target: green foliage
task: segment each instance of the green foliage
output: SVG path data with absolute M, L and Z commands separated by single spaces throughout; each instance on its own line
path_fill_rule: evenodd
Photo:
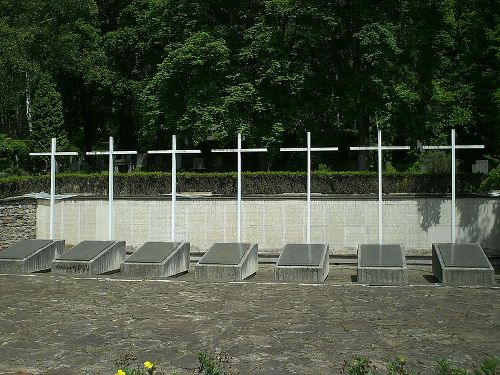
M 406 364 L 407 366 L 407 361 L 406 357 L 402 356 L 398 356 L 388 364 L 388 375 L 410 375 L 414 374 L 407 369 Z
M 34 150 L 39 151 L 46 152 L 50 150 L 52 137 L 56 137 L 58 141 L 58 150 L 65 149 L 68 145 L 68 141 L 64 125 L 61 97 L 50 77 L 43 75 L 40 79 L 37 86 L 33 100 L 33 129 L 30 135 Z
M 198 373 L 206 375 L 222 375 L 222 374 L 221 370 L 217 367 L 213 358 L 205 352 L 199 352 L 198 355 L 199 366 L 198 367 Z
M 452 366 L 448 359 L 444 359 L 437 362 L 438 364 L 438 375 L 465 375 L 468 373 L 465 369 L 457 367 Z
M 483 180 L 480 186 L 480 190 L 484 192 L 489 192 L 495 190 L 500 190 L 500 167 L 497 167 L 489 172 L 488 176 Z
M 312 174 L 311 186 L 314 193 L 333 194 L 375 194 L 378 190 L 378 176 L 373 172 L 321 172 L 317 171 Z M 244 172 L 242 190 L 245 195 L 295 193 L 304 193 L 306 189 L 306 172 Z M 450 186 L 449 175 L 436 175 L 420 173 L 397 173 L 385 174 L 383 181 L 384 193 L 449 193 Z M 155 196 L 170 192 L 170 174 L 162 172 L 138 172 L 136 173 L 119 173 L 115 175 L 115 195 L 120 196 Z M 232 196 L 236 194 L 237 173 L 177 173 L 177 191 L 182 192 L 210 192 L 215 195 Z M 91 194 L 104 197 L 107 193 L 108 185 L 107 172 L 90 174 L 78 173 L 62 173 L 56 176 L 58 191 L 72 193 Z M 49 191 L 49 177 L 40 175 L 0 178 L 0 197 L 10 197 L 34 192 Z M 457 179 L 457 191 L 464 193 L 478 191 L 482 176 L 478 174 L 458 174 Z
M 451 160 L 450 155 L 445 152 L 441 151 L 429 151 L 420 155 L 420 156 L 413 166 L 413 170 L 425 172 L 430 173 L 438 173 L 447 174 L 451 173 Z
M 289 169 L 296 164 L 295 156 L 285 156 L 278 151 L 281 145 L 304 144 L 305 130 L 312 131 L 314 145 L 359 145 L 374 142 L 377 127 L 384 129 L 384 140 L 386 144 L 446 143 L 452 126 L 463 141 L 485 144 L 487 152 L 494 158 L 500 158 L 499 63 L 500 35 L 496 2 L 470 0 L 394 1 L 288 1 L 266 0 L 230 1 L 179 0 L 173 1 L 130 0 L 124 1 L 2 0 L 0 7 L 0 132 L 11 138 L 31 138 L 36 148 L 46 148 L 46 138 L 56 134 L 61 142 L 81 150 L 92 150 L 112 134 L 121 149 L 165 147 L 171 134 L 177 134 L 187 148 L 194 145 L 225 146 L 232 142 L 237 131 L 243 132 L 247 146 L 265 146 L 269 148 L 269 168 Z M 334 164 L 327 156 L 317 156 L 319 163 L 344 169 L 358 168 L 367 169 L 374 154 L 361 153 L 340 153 Z M 415 162 L 417 154 L 394 154 L 393 165 Z M 32 98 L 35 133 L 30 136 L 27 103 Z
M 23 172 L 22 168 L 25 168 L 29 156 L 30 146 L 28 142 L 24 140 L 20 140 L 9 138 L 4 134 L 0 134 L 0 173 L 11 174 L 19 174 Z
M 341 374 L 345 374 L 347 370 L 348 375 L 375 375 L 375 368 L 371 364 L 368 358 L 363 356 L 357 355 L 353 355 L 351 362 L 345 361 L 341 369 Z

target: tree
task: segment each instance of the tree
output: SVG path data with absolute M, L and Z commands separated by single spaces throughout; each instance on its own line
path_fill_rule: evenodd
M 42 75 L 37 85 L 33 99 L 33 129 L 30 135 L 34 150 L 37 151 L 47 152 L 51 146 L 51 138 L 56 137 L 58 142 L 58 149 L 64 149 L 68 147 L 68 139 L 66 130 L 64 124 L 61 96 L 52 80 L 50 76 Z

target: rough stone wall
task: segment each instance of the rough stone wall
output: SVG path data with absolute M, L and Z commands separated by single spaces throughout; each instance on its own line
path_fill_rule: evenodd
M 32 239 L 36 238 L 36 212 L 37 208 L 35 199 L 23 198 L 24 199 L 8 200 L 0 200 L 0 251 L 16 242 L 23 239 Z

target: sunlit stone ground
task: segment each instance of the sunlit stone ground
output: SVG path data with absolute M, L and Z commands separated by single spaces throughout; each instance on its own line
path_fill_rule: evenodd
M 366 355 L 380 366 L 397 354 L 408 356 L 411 368 L 430 375 L 438 359 L 449 358 L 458 365 L 470 365 L 487 357 L 500 354 L 500 291 L 499 287 L 483 288 L 440 287 L 433 283 L 430 267 L 412 267 L 409 274 L 411 286 L 397 287 L 371 287 L 354 284 L 355 267 L 332 266 L 327 281 L 320 285 L 274 283 L 271 266 L 261 265 L 257 275 L 244 283 L 213 283 L 194 279 L 194 272 L 166 281 L 122 280 L 120 274 L 84 279 L 56 276 L 46 273 L 26 276 L 0 275 L 0 373 L 47 374 L 114 374 L 116 368 L 113 363 L 116 358 L 127 353 L 138 356 L 140 364 L 146 360 L 156 361 L 165 373 L 192 374 L 197 364 L 197 352 L 206 350 L 227 352 L 234 373 L 246 374 L 339 374 L 341 364 L 353 354 Z

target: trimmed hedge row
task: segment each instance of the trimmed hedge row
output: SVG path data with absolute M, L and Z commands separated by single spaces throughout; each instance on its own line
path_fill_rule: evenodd
M 311 181 L 312 193 L 335 194 L 372 194 L 378 192 L 378 178 L 376 173 L 366 172 L 314 172 Z M 300 193 L 306 192 L 306 174 L 301 172 L 249 172 L 243 174 L 242 185 L 243 195 L 265 194 Z M 392 173 L 384 175 L 383 188 L 385 193 L 449 193 L 451 188 L 450 176 L 418 173 Z M 170 174 L 157 172 L 136 172 L 138 173 L 116 174 L 114 191 L 117 196 L 155 196 L 169 193 L 171 184 Z M 215 194 L 232 196 L 236 194 L 237 173 L 178 173 L 177 178 L 177 192 L 211 192 Z M 108 185 L 107 173 L 100 174 L 60 174 L 57 178 L 57 193 L 77 193 L 101 196 L 107 195 Z M 49 176 L 21 176 L 0 179 L 0 197 L 4 198 L 42 191 L 50 192 Z M 478 192 L 483 176 L 476 174 L 458 174 L 457 179 L 457 191 L 463 193 Z

